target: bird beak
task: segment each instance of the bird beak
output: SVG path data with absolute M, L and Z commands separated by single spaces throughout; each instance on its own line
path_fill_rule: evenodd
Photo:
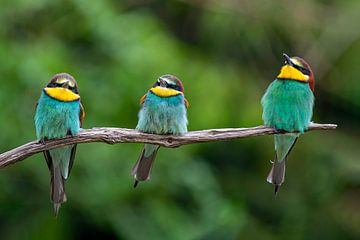
M 293 64 L 289 56 L 285 53 L 283 53 L 283 56 L 285 60 L 285 63 L 288 65 L 293 66 Z
M 68 88 L 69 86 L 69 81 L 65 81 L 62 85 L 63 88 Z
M 166 88 L 167 84 L 167 83 L 163 78 L 159 78 L 160 86 L 161 87 L 162 87 Z

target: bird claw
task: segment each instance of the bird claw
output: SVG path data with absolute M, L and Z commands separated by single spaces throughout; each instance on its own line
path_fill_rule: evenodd
M 38 142 L 43 145 L 45 145 L 45 139 L 40 139 Z

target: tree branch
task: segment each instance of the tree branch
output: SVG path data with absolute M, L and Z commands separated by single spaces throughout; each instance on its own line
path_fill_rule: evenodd
M 96 142 L 101 142 L 110 144 L 123 143 L 147 143 L 156 144 L 165 147 L 173 148 L 188 144 L 229 140 L 250 137 L 286 133 L 264 126 L 257 126 L 259 127 L 247 128 L 235 128 L 213 129 L 197 131 L 193 131 L 180 136 L 172 135 L 160 135 L 143 133 L 133 129 L 115 128 L 96 128 L 83 130 L 76 135 L 47 141 L 43 143 L 36 141 L 28 143 L 6 152 L 0 154 L 0 168 L 3 168 L 9 165 L 25 159 L 37 153 L 47 150 L 68 145 L 74 144 Z M 337 125 L 333 124 L 320 124 L 312 123 L 309 127 L 308 131 L 315 130 L 329 130 L 336 129 Z

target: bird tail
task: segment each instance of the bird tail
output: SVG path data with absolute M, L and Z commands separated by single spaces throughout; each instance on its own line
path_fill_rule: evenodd
M 54 212 L 55 216 L 57 216 L 59 212 L 60 207 L 62 203 L 66 202 L 67 198 L 66 199 L 65 186 L 65 181 L 61 173 L 61 169 L 60 166 L 53 166 L 51 170 L 51 199 L 53 203 L 54 207 Z
M 150 177 L 153 164 L 158 150 L 160 146 L 157 145 L 145 144 L 140 156 L 139 160 L 136 163 L 132 170 L 132 175 L 133 175 L 135 179 L 134 188 L 136 187 L 139 181 L 145 181 L 149 179 Z
M 282 161 L 278 161 L 277 156 L 277 154 L 275 154 L 275 158 L 272 164 L 272 167 L 268 175 L 267 180 L 267 181 L 275 186 L 275 195 L 276 195 L 279 189 L 279 188 L 284 181 L 285 177 L 285 165 L 286 159 L 285 159 Z
M 282 183 L 284 182 L 285 178 L 285 163 L 298 138 L 299 134 L 285 134 L 283 135 L 275 135 L 275 155 L 271 170 L 270 171 L 267 178 L 267 181 L 272 184 L 275 185 L 275 195 L 277 194 Z

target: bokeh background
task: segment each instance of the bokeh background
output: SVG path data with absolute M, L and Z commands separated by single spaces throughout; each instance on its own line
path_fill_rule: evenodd
M 189 102 L 189 130 L 229 127 L 250 127 L 262 124 L 260 99 L 267 86 L 278 73 L 283 62 L 282 53 L 303 56 L 312 66 L 316 75 L 316 105 L 313 119 L 317 122 L 340 124 L 337 131 L 312 131 L 301 137 L 288 162 L 286 181 L 277 197 L 273 196 L 273 187 L 265 181 L 273 154 L 273 141 L 271 136 L 258 137 L 226 142 L 197 144 L 174 149 L 160 149 L 151 180 L 134 189 L 130 172 L 141 151 L 141 144 L 127 144 L 109 145 L 97 143 L 80 145 L 71 177 L 67 183 L 68 202 L 62 206 L 58 219 L 54 219 L 49 196 L 49 175 L 43 156 L 38 154 L 0 171 L 0 227 L 1 239 L 192 239 L 360 239 L 360 57 L 360 2 L 335 0 L 275 1 L 249 0 L 193 0 L 134 0 L 122 1 L 110 0 L 92 1 L 0 0 L 0 151 L 6 151 L 35 139 L 33 118 L 35 105 L 41 91 L 53 74 L 67 71 L 77 79 L 86 111 L 85 128 L 101 126 L 135 128 L 140 98 L 161 74 L 172 73 L 182 79 Z

